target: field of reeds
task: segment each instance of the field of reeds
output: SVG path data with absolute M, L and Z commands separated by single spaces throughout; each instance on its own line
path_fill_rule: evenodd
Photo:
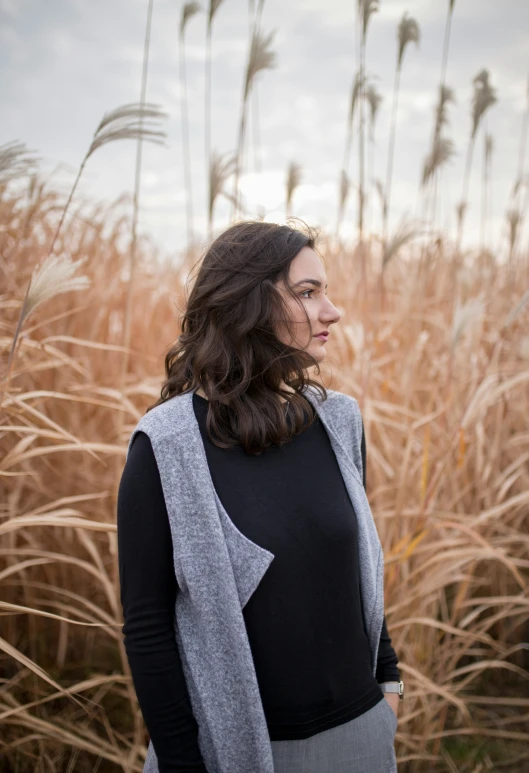
M 359 298 L 359 252 L 331 248 L 322 238 L 332 300 L 343 310 L 321 375 L 325 384 L 356 396 L 363 411 L 368 447 L 368 493 L 386 555 L 386 613 L 408 693 L 400 711 L 397 744 L 400 771 L 524 771 L 529 763 L 529 551 L 529 374 L 528 299 L 529 263 L 521 260 L 511 271 L 487 253 L 459 263 L 437 243 L 428 246 L 421 270 L 417 261 L 394 259 L 388 266 L 383 310 L 376 312 L 380 292 L 375 263 L 367 250 L 367 296 Z M 77 217 L 68 234 L 72 262 L 80 259 L 87 286 L 71 290 L 53 266 L 47 279 L 49 296 L 23 324 L 1 408 L 1 612 L 2 616 L 0 706 L 2 771 L 139 771 L 147 740 L 130 678 L 122 642 L 116 555 L 116 492 L 129 434 L 144 410 L 159 394 L 165 349 L 178 334 L 178 311 L 185 304 L 187 275 L 200 255 L 190 254 L 181 265 L 161 265 L 147 245 L 139 245 L 135 281 L 130 300 L 130 349 L 124 371 L 125 350 L 121 343 L 129 286 L 129 254 L 120 244 L 123 221 L 85 208 L 85 218 Z M 54 232 L 58 195 L 35 183 L 25 197 L 3 188 L 0 203 L 2 363 L 7 364 L 27 283 Z
M 407 692 L 400 707 L 396 743 L 400 773 L 481 773 L 488 770 L 521 773 L 529 767 L 529 257 L 520 237 L 528 197 L 523 152 L 506 218 L 510 226 L 506 255 L 493 254 L 482 241 L 480 249 L 461 250 L 474 145 L 495 95 L 486 70 L 476 76 L 465 176 L 455 238 L 435 230 L 439 172 L 453 149 L 445 134 L 451 95 L 444 78 L 454 0 L 449 5 L 438 104 L 422 184 L 425 232 L 408 222 L 391 234 L 388 228 L 395 121 L 389 139 L 387 180 L 379 185 L 382 218 L 378 235 L 369 234 L 363 219 L 368 185 L 362 164 L 369 156 L 363 134 L 370 105 L 372 132 L 378 103 L 365 76 L 366 35 L 378 2 L 360 0 L 358 25 L 359 69 L 354 78 L 335 234 L 322 232 L 319 247 L 326 263 L 330 296 L 343 313 L 328 346 L 321 381 L 358 398 L 366 427 L 368 495 L 386 555 L 386 617 Z M 193 238 L 191 196 L 188 200 L 188 248 L 178 261 L 160 260 L 155 242 L 137 235 L 142 141 L 162 141 L 162 110 L 146 101 L 143 81 L 140 100 L 107 113 L 96 130 L 67 201 L 41 173 L 20 142 L 0 147 L 0 616 L 0 773 L 141 771 L 148 739 L 132 684 L 122 640 L 116 545 L 116 496 L 130 433 L 147 407 L 159 396 L 166 348 L 177 338 L 191 273 L 205 250 Z M 222 194 L 231 198 L 235 220 L 244 214 L 239 189 L 248 106 L 256 74 L 272 66 L 270 39 L 258 33 L 262 1 L 256 9 L 236 155 L 226 162 L 208 146 L 210 162 L 208 230 L 212 236 L 215 200 Z M 124 139 L 137 141 L 135 192 L 108 207 L 81 200 L 75 190 L 86 163 L 100 146 Z M 350 187 L 345 169 L 353 138 L 353 119 L 358 130 L 357 241 L 347 246 L 338 237 Z M 398 108 L 398 84 L 406 45 L 419 39 L 418 23 L 405 14 L 399 26 L 394 111 Z M 286 211 L 290 211 L 300 171 L 292 165 L 287 176 Z M 199 8 L 187 2 L 182 10 L 181 52 L 186 25 Z M 209 2 L 207 46 L 210 51 L 212 20 L 221 2 Z M 234 194 L 226 194 L 225 181 L 234 175 Z M 186 179 L 190 180 L 189 154 L 185 141 Z M 152 7 L 149 0 L 145 60 Z

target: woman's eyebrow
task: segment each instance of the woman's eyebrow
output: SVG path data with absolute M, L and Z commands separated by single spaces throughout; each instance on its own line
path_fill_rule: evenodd
M 309 283 L 314 285 L 317 287 L 321 288 L 322 284 L 321 281 L 315 279 L 309 278 L 304 279 L 300 280 L 294 284 L 294 288 L 295 287 L 303 283 Z M 326 290 L 328 286 L 328 284 L 327 283 L 325 286 Z

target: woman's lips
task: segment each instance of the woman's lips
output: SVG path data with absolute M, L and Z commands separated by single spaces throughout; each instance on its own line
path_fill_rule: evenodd
M 327 341 L 328 337 L 328 334 L 319 334 L 314 337 L 321 339 L 319 340 Z

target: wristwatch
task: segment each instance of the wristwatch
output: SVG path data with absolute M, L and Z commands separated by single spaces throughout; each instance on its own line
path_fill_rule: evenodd
M 399 694 L 399 698 L 402 700 L 404 696 L 404 684 L 402 680 L 398 682 L 385 682 L 379 683 L 381 688 L 384 693 L 388 692 L 397 693 Z

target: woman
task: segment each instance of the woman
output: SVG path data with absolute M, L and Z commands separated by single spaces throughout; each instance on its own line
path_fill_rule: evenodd
M 362 418 L 355 398 L 324 387 L 306 372 L 324 360 L 327 335 L 341 315 L 327 295 L 326 272 L 310 232 L 259 221 L 244 221 L 228 229 L 213 242 L 202 261 L 182 319 L 182 334 L 166 356 L 166 377 L 159 400 L 140 419 L 131 436 L 119 491 L 117 514 L 119 565 L 126 651 L 137 696 L 150 737 L 144 773 L 392 773 L 397 770 L 394 748 L 398 704 L 403 688 L 384 618 L 383 553 L 365 493 L 365 441 Z

